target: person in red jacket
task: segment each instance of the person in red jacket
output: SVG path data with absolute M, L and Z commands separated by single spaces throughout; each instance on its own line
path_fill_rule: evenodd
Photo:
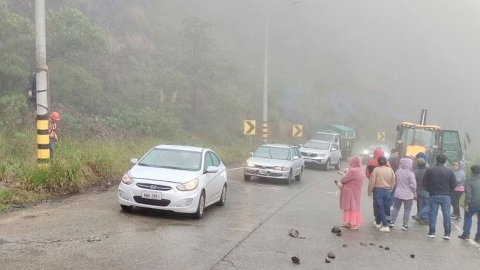
M 50 158 L 53 158 L 53 153 L 54 149 L 53 146 L 53 142 L 54 140 L 58 140 L 57 133 L 56 135 L 57 122 L 60 121 L 60 117 L 59 113 L 55 111 L 50 114 L 49 134 L 49 139 L 50 137 L 49 144 L 50 154 Z
M 370 181 L 370 178 L 371 174 L 376 167 L 379 167 L 378 160 L 379 156 L 384 156 L 385 152 L 380 148 L 376 148 L 373 153 L 373 158 L 367 163 L 366 170 L 366 176 Z M 378 211 L 376 207 L 374 201 L 373 203 L 374 215 L 376 221 L 377 219 Z M 389 220 L 390 216 L 390 208 L 386 209 L 385 208 L 385 213 Z M 388 160 L 386 166 L 391 168 L 391 166 Z

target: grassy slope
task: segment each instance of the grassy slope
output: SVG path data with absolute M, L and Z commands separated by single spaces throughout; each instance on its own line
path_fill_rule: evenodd
M 65 138 L 55 144 L 55 156 L 47 170 L 37 166 L 34 139 L 34 133 L 27 136 L 19 136 L 9 139 L 4 135 L 0 135 L 0 155 L 7 158 L 0 159 L 0 211 L 14 204 L 29 202 L 57 195 L 77 193 L 83 188 L 93 184 L 103 179 L 119 179 L 130 166 L 129 160 L 134 157 L 139 157 L 154 145 L 159 145 L 163 142 L 155 138 L 106 139 L 102 140 L 97 139 L 81 142 L 74 139 Z M 218 143 L 196 142 L 194 144 L 200 146 L 207 146 L 215 150 L 225 164 L 229 164 L 244 161 L 248 154 L 248 149 L 243 143 L 228 145 L 218 145 Z M 174 143 L 182 144 L 193 144 L 181 141 Z

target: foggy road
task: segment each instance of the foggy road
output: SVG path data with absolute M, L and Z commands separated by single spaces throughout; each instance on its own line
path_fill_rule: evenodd
M 335 172 L 308 169 L 300 182 L 295 181 L 289 186 L 278 184 L 273 181 L 252 179 L 248 182 L 243 181 L 243 169 L 229 170 L 229 188 L 226 205 L 222 207 L 214 206 L 207 208 L 203 219 L 196 220 L 184 215 L 135 208 L 133 213 L 122 212 L 116 199 L 116 185 L 106 192 L 82 194 L 28 208 L 17 212 L 0 214 L 0 257 L 1 269 L 211 269 L 291 269 L 295 267 L 303 269 L 317 269 L 325 265 L 324 259 L 331 250 L 338 256 L 328 267 L 333 269 L 385 267 L 392 269 L 403 269 L 407 266 L 412 269 L 456 269 L 461 266 L 473 269 L 479 265 L 480 255 L 478 248 L 469 243 L 455 238 L 460 233 L 454 225 L 451 242 L 438 237 L 432 240 L 425 237 L 426 227 L 411 223 L 412 230 L 408 233 L 396 228 L 389 234 L 380 233 L 371 224 L 373 217 L 370 198 L 366 197 L 365 184 L 363 192 L 362 211 L 364 223 L 359 232 L 344 231 L 340 238 L 330 232 L 331 226 L 341 224 L 341 212 L 338 208 L 337 188 L 332 181 L 340 178 Z M 288 231 L 294 227 L 304 239 L 289 237 Z M 298 256 L 302 262 L 298 267 L 291 262 L 291 256 Z M 378 245 L 389 246 L 391 250 L 380 249 Z M 361 246 L 360 242 L 374 245 Z M 410 258 L 410 254 L 416 254 L 415 259 Z

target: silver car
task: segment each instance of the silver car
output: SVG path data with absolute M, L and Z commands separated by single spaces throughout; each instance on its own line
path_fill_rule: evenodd
M 308 140 L 303 146 L 302 144 L 300 150 L 305 162 L 305 166 L 317 166 L 321 167 L 325 170 L 329 170 L 332 165 L 335 166 L 335 169 L 340 169 L 341 165 L 342 156 L 338 144 L 330 142 L 314 140 Z
M 295 180 L 299 181 L 301 180 L 304 168 L 304 160 L 297 147 L 293 146 L 278 144 L 267 144 L 258 148 L 255 153 L 251 153 L 251 156 L 246 162 L 244 169 L 244 178 L 246 181 L 250 180 L 252 176 L 284 180 L 288 185 L 295 177 Z

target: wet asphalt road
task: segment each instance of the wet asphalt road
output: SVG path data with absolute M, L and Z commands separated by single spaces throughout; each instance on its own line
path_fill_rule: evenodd
M 121 212 L 116 197 L 116 185 L 106 192 L 82 194 L 28 208 L 17 212 L 0 214 L 0 269 L 158 269 L 368 269 L 377 268 L 400 269 L 477 269 L 480 265 L 480 254 L 479 247 L 455 237 L 460 233 L 454 225 L 451 242 L 441 239 L 441 221 L 439 216 L 436 239 L 426 239 L 427 227 L 411 222 L 412 231 L 405 232 L 396 227 L 390 234 L 381 233 L 372 226 L 371 198 L 366 196 L 366 180 L 364 184 L 362 203 L 364 223 L 359 232 L 344 231 L 341 238 L 329 232 L 332 226 L 341 224 L 342 213 L 338 208 L 338 190 L 332 181 L 341 177 L 333 171 L 306 170 L 302 181 L 293 183 L 289 186 L 266 180 L 243 181 L 243 170 L 230 170 L 229 175 L 229 187 L 226 206 L 222 207 L 214 206 L 207 208 L 203 220 L 193 220 L 189 216 L 142 209 L 137 209 L 132 213 Z M 296 228 L 305 239 L 292 238 L 287 234 L 290 228 Z M 324 263 L 324 259 L 330 250 L 338 256 L 329 264 Z M 300 258 L 300 266 L 291 262 L 292 255 Z M 389 251 L 380 249 L 379 245 L 391 247 Z M 374 245 L 361 246 L 360 242 Z M 410 258 L 410 254 L 416 254 L 415 259 Z

